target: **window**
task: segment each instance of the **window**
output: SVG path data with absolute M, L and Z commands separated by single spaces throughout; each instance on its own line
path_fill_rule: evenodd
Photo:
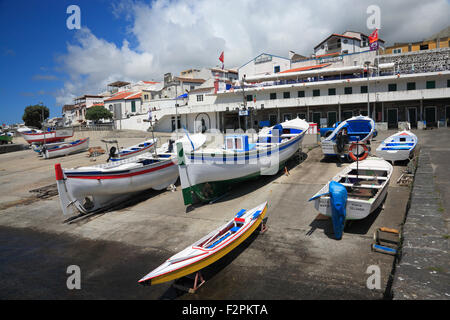
M 136 112 L 136 102 L 135 101 L 131 101 L 131 112 Z
M 361 93 L 367 93 L 368 91 L 368 90 L 367 86 L 361 86 L 360 94 Z
M 199 102 L 203 101 L 203 95 L 196 95 L 197 99 L 198 103 Z
M 290 97 L 290 92 L 283 92 L 283 98 L 285 99 L 289 99 Z
M 190 85 L 190 90 L 194 90 L 195 88 L 195 86 L 194 85 Z M 231 80 L 231 79 L 230 78 L 230 80 Z
M 301 119 L 306 119 L 306 113 L 297 113 L 297 117 Z
M 407 90 L 416 90 L 416 83 L 414 82 L 408 82 L 407 85 Z
M 428 50 L 429 48 L 428 44 L 424 44 L 426 45 L 420 45 L 420 50 Z
M 320 89 L 314 89 L 313 92 L 313 96 L 320 96 Z
M 352 87 L 345 87 L 344 89 L 344 93 L 347 94 L 352 94 Z
M 247 95 L 246 97 L 246 101 L 249 102 L 251 102 L 253 100 L 253 96 L 251 95 Z
M 298 96 L 299 98 L 304 97 L 305 97 L 305 91 L 298 91 Z
M 349 40 L 345 39 L 344 38 L 343 43 L 347 44 L 349 42 L 347 41 Z
M 447 87 L 450 87 L 450 79 L 448 79 L 447 82 Z
M 426 89 L 434 89 L 435 87 L 435 81 L 427 81 L 426 84 Z
M 280 71 L 280 66 L 274 66 L 274 73 L 279 73 Z
M 276 93 L 270 93 L 270 99 L 273 100 L 277 99 L 277 97 Z
M 397 84 L 388 84 L 388 91 L 397 91 Z
M 147 94 L 144 95 L 144 100 L 148 100 L 149 99 L 149 95 Z
M 336 89 L 334 88 L 329 88 L 328 91 L 328 95 L 336 95 Z
M 396 48 L 398 49 L 393 49 L 393 53 L 396 54 L 402 53 L 402 48 Z

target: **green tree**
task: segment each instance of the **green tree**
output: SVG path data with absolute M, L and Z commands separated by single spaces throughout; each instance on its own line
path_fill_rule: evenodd
M 38 105 L 31 105 L 26 107 L 24 111 L 24 113 L 22 119 L 25 123 L 26 126 L 30 126 L 40 128 L 38 129 L 42 128 L 43 119 L 44 120 L 48 118 L 50 114 L 49 109 L 45 106 L 40 104 Z
M 87 109 L 86 114 L 85 116 L 87 120 L 91 120 L 95 122 L 96 124 L 98 120 L 103 119 L 109 119 L 113 118 L 113 114 L 108 110 L 102 106 L 98 105 L 99 106 L 94 106 Z

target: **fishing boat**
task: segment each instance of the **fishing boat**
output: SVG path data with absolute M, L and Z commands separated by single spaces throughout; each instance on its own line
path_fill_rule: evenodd
M 360 115 L 353 117 L 342 122 L 336 127 L 330 135 L 321 142 L 322 153 L 326 156 L 349 156 L 354 160 L 359 159 L 357 160 L 362 160 L 368 156 L 369 152 L 367 145 L 373 137 L 375 130 L 375 125 L 374 120 L 368 117 Z
M 345 168 L 334 177 L 320 190 L 309 200 L 315 200 L 315 207 L 321 214 L 332 217 L 332 207 L 330 201 L 330 182 L 333 181 L 343 185 L 347 191 L 346 212 L 345 220 L 358 220 L 366 218 L 367 216 L 380 206 L 386 195 L 393 168 L 391 164 L 384 160 L 376 157 L 370 157 L 362 161 L 353 162 Z
M 242 209 L 229 221 L 188 247 L 171 257 L 160 266 L 149 273 L 138 281 L 140 284 L 153 285 L 177 279 L 198 271 L 218 260 L 230 252 L 252 234 L 262 222 L 267 210 L 267 201 L 250 210 Z
M 378 147 L 376 150 L 376 155 L 381 158 L 388 161 L 392 161 L 393 165 L 396 161 L 400 161 L 409 159 L 413 154 L 418 141 L 417 136 L 410 131 L 404 130 L 393 135 L 384 140 Z
M 154 147 L 155 143 L 158 139 L 150 139 L 137 144 L 127 148 L 121 149 L 112 146 L 109 150 L 110 154 L 107 162 L 112 161 L 118 161 L 130 158 L 150 151 L 152 147 Z M 118 142 L 115 140 L 101 140 L 107 144 L 115 143 L 117 145 Z M 107 147 L 108 150 L 108 145 Z
M 38 153 L 42 156 L 42 153 L 44 149 L 44 147 L 47 148 L 51 148 L 67 143 L 63 141 L 59 141 L 61 142 L 45 143 L 47 144 L 32 143 L 31 146 L 32 150 Z
M 55 171 L 59 196 L 63 214 L 69 214 L 77 210 L 83 214 L 96 212 L 118 204 L 138 193 L 148 189 L 162 190 L 175 183 L 178 177 L 177 160 L 173 140 L 169 140 L 153 153 L 148 153 L 124 160 L 91 166 L 68 169 L 62 169 L 60 164 L 55 164 Z M 198 148 L 205 143 L 206 137 L 200 133 L 190 137 L 186 136 L 178 141 L 188 150 Z
M 49 129 L 45 132 L 41 130 L 34 130 L 21 131 L 20 133 L 25 140 L 30 144 L 35 143 L 42 144 L 60 141 L 62 141 L 67 138 L 73 137 L 73 128 L 55 129 Z
M 41 152 L 43 157 L 46 159 L 77 153 L 89 149 L 89 136 L 88 138 L 76 140 L 71 142 L 58 143 L 57 145 L 50 145 L 48 144 L 44 145 Z
M 274 175 L 284 166 L 285 162 L 295 154 L 301 147 L 302 140 L 309 127 L 308 123 L 304 120 L 298 118 L 270 127 L 263 128 L 252 144 L 249 135 L 243 134 L 225 135 L 223 148 L 205 149 L 188 152 L 179 149 L 179 166 L 181 186 L 185 205 L 191 204 L 198 201 L 207 202 L 214 200 L 229 191 L 231 187 L 237 183 L 264 175 Z

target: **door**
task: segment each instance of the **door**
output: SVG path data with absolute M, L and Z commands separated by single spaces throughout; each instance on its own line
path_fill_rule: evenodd
M 449 127 L 450 127 L 450 106 L 446 106 L 446 126 Z
M 417 109 L 415 108 L 408 108 L 408 121 L 410 124 L 412 129 L 413 128 L 417 128 Z
M 342 114 L 342 119 L 343 121 L 352 117 L 353 116 L 353 112 L 351 111 L 343 111 Z
M 318 126 L 320 125 L 320 121 L 321 113 L 319 112 L 313 112 L 313 122 L 317 124 L 318 124 Z
M 292 115 L 290 114 L 283 114 L 283 121 L 293 120 L 292 119 Z
M 329 111 L 331 112 L 328 112 L 327 125 L 329 128 L 333 126 L 337 121 L 337 112 L 333 111 Z
M 436 107 L 426 107 L 425 110 L 425 116 L 426 126 L 429 127 L 437 127 L 436 116 Z
M 269 116 L 270 126 L 275 126 L 273 125 L 277 124 L 277 115 L 275 114 L 270 114 Z
M 392 109 L 388 109 L 387 115 L 388 129 L 393 129 L 398 128 L 398 109 L 396 108 Z

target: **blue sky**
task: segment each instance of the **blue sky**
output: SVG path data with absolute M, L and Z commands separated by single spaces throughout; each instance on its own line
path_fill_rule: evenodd
M 49 0 L 45 1 L 31 0 L 5 0 L 0 2 L 0 122 L 9 124 L 21 121 L 23 111 L 26 106 L 41 102 L 51 109 L 51 117 L 61 115 L 61 104 L 57 104 L 55 97 L 55 92 L 62 87 L 68 75 L 61 71 L 58 61 L 58 57 L 67 51 L 67 43 L 71 42 L 78 30 L 69 30 L 66 26 L 66 19 L 70 16 L 66 12 L 67 7 L 72 4 L 80 5 L 81 11 L 81 25 L 90 28 L 96 35 L 114 43 L 121 43 L 126 33 L 126 23 L 115 17 L 112 11 L 111 1 L 102 0 L 90 1 L 79 1 Z M 128 35 L 129 41 L 133 44 L 133 38 Z
M 63 104 L 74 102 L 72 98 L 85 94 L 97 94 L 105 90 L 108 83 L 118 80 L 129 81 L 150 80 L 161 81 L 165 72 L 176 74 L 189 68 L 213 67 L 219 65 L 218 56 L 225 51 L 225 68 L 236 68 L 263 52 L 287 57 L 290 50 L 307 56 L 313 53 L 313 47 L 332 33 L 342 33 L 349 29 L 370 34 L 367 25 L 367 7 L 374 4 L 373 0 L 228 0 L 68 0 L 0 0 L 0 124 L 20 123 L 25 106 L 41 103 L 50 108 L 50 117 L 60 116 Z M 375 4 L 381 9 L 381 25 L 379 36 L 389 44 L 396 42 L 419 41 L 449 26 L 450 0 L 377 0 Z M 67 7 L 74 4 L 81 8 L 81 30 L 70 30 L 66 27 Z

